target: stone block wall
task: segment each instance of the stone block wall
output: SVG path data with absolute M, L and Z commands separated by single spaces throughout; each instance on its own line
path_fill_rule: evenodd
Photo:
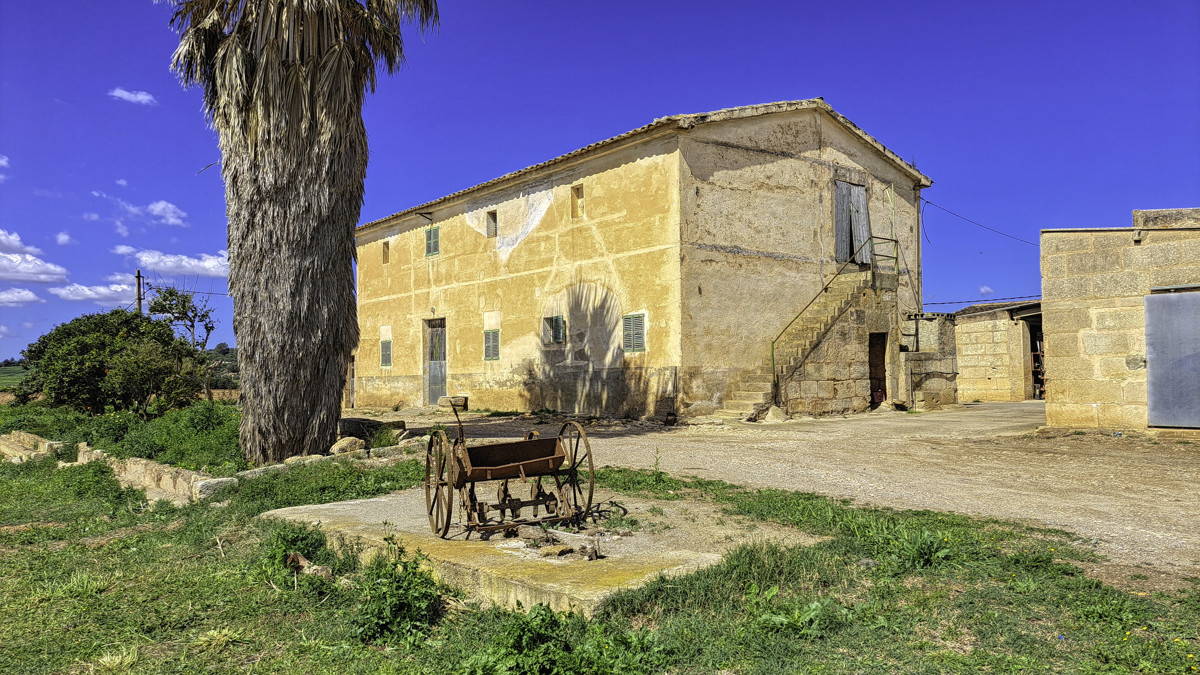
M 894 321 L 895 293 L 866 290 L 857 298 L 854 305 L 843 314 L 795 372 L 782 385 L 787 414 L 822 415 L 861 412 L 871 407 L 871 394 L 869 354 L 869 334 L 874 333 L 889 333 L 886 387 L 890 398 L 895 398 L 898 391 L 897 358 L 900 333 Z
M 1200 209 L 1134 212 L 1134 222 L 1155 222 L 1155 229 L 1132 228 L 1081 230 L 1043 230 L 1041 236 L 1041 267 L 1043 279 L 1043 324 L 1047 386 L 1047 424 L 1051 426 L 1138 429 L 1147 427 L 1147 394 L 1144 298 L 1153 287 L 1200 284 L 1200 230 L 1196 226 Z M 1173 223 L 1182 223 L 1176 227 L 1162 227 Z
M 1023 401 L 1033 397 L 1033 383 L 1031 373 L 1031 350 L 1029 328 L 1026 322 L 997 316 L 993 312 L 973 317 L 958 317 L 955 327 L 955 340 L 957 348 L 959 373 L 958 384 L 959 397 L 963 402 L 982 401 Z
M 905 375 L 901 397 L 911 406 L 918 409 L 936 409 L 959 402 L 957 353 L 955 339 L 955 321 L 952 315 L 937 313 L 926 313 L 907 316 L 903 330 L 908 350 L 900 353 L 901 370 Z

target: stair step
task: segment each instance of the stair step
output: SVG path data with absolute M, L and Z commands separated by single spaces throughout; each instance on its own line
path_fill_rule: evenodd
M 759 403 L 764 403 L 771 400 L 771 391 L 761 392 L 742 390 L 736 390 L 731 395 L 730 400 L 743 401 L 747 401 Z
M 724 402 L 725 410 L 736 411 L 743 411 L 747 413 L 753 412 L 762 403 L 758 402 L 733 399 L 735 400 L 727 400 Z

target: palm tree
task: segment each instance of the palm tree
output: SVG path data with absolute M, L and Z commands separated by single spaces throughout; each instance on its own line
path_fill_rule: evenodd
M 340 403 L 350 356 L 358 341 L 353 275 L 354 231 L 361 209 L 368 149 L 361 112 L 365 94 L 376 87 L 378 64 L 393 74 L 403 61 L 402 23 L 414 23 L 423 30 L 438 24 L 437 0 L 168 0 L 175 11 L 171 23 L 182 35 L 171 66 L 185 86 L 202 86 L 207 119 L 218 135 L 226 193 L 231 292 L 242 382 L 240 439 L 247 458 L 256 463 L 279 461 L 289 456 L 324 452 L 336 439 Z

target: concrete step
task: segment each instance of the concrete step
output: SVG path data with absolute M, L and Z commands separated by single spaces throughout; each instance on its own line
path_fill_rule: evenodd
M 734 399 L 724 401 L 724 410 L 735 411 L 747 413 L 753 412 L 758 405 L 762 405 L 762 402 L 758 402 L 746 400 L 739 400 Z
M 729 400 L 734 401 L 747 401 L 753 403 L 765 403 L 771 400 L 772 395 L 771 391 L 762 392 L 748 391 L 739 389 L 733 392 Z

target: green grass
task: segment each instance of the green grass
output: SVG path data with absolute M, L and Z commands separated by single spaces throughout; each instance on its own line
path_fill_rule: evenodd
M 102 465 L 55 471 L 53 461 L 0 467 L 0 673 L 105 672 L 176 673 L 245 671 L 296 673 L 687 673 L 738 672 L 916 673 L 971 672 L 1190 673 L 1200 646 L 1200 590 L 1133 596 L 1084 577 L 1070 562 L 1093 557 L 1066 533 L 936 513 L 861 509 L 809 494 L 756 490 L 651 472 L 603 470 L 600 483 L 644 496 L 711 500 L 732 514 L 798 528 L 825 537 L 812 547 L 762 543 L 736 548 L 720 564 L 684 577 L 661 578 L 640 589 L 618 593 L 592 621 L 539 608 L 525 614 L 463 606 L 418 571 L 416 552 L 398 550 L 368 567 L 330 550 L 323 535 L 309 528 L 253 518 L 266 509 L 362 497 L 419 484 L 424 469 L 416 460 L 370 471 L 342 461 L 304 466 L 246 481 L 213 498 L 225 506 L 145 504 L 139 492 L 121 489 Z M 330 570 L 344 584 L 293 573 L 286 558 L 293 551 Z
M 10 389 L 15 386 L 18 382 L 24 378 L 26 372 L 22 366 L 2 366 L 0 369 L 0 390 Z

